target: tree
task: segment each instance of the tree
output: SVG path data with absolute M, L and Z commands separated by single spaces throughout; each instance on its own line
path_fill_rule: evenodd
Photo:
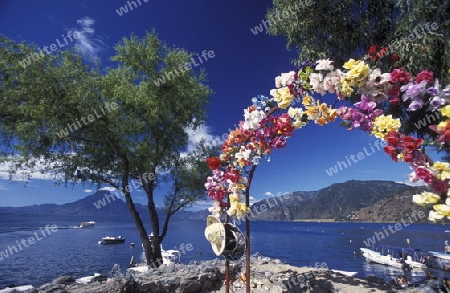
M 349 58 L 360 59 L 365 56 L 366 60 L 385 72 L 389 72 L 394 68 L 401 68 L 416 75 L 424 69 L 434 71 L 434 77 L 440 80 L 441 86 L 450 83 L 450 76 L 447 72 L 450 68 L 450 0 L 395 0 L 384 1 L 364 0 L 322 1 L 274 0 L 274 7 L 268 11 L 267 18 L 270 22 L 269 34 L 286 37 L 287 47 L 298 49 L 298 58 L 292 62 L 300 66 L 305 60 L 314 61 L 326 58 L 333 60 L 335 67 L 340 68 Z M 415 135 L 434 141 L 437 134 L 428 127 L 417 127 L 417 122 L 430 120 L 429 116 L 435 115 L 427 107 L 414 111 L 407 111 L 406 103 L 397 104 L 386 103 L 385 107 L 390 109 L 387 113 L 402 119 L 402 133 Z M 349 99 L 354 102 L 358 101 L 360 96 L 355 94 Z M 290 17 L 282 18 L 283 13 Z
M 395 53 L 401 57 L 400 65 L 415 75 L 425 68 L 433 70 L 438 78 L 449 78 L 444 74 L 450 67 L 450 60 L 448 52 L 450 48 L 449 33 L 450 1 L 446 0 L 391 0 L 387 1 L 363 0 L 323 1 L 273 0 L 274 7 L 268 11 L 267 18 L 270 22 L 269 34 L 286 37 L 287 47 L 298 49 L 298 58 L 294 63 L 299 64 L 306 60 L 313 61 L 326 58 L 332 58 L 338 68 L 350 58 L 359 59 L 362 55 L 366 54 L 371 46 L 377 45 L 381 58 L 379 65 L 387 67 L 392 65 L 392 61 L 388 57 Z M 279 20 L 283 12 L 290 16 L 286 19 Z M 431 27 L 431 23 L 436 23 L 436 30 Z M 382 49 L 387 47 L 388 53 Z
M 191 60 L 192 55 L 183 49 L 167 47 L 153 31 L 140 38 L 133 36 L 125 38 L 115 47 L 117 54 L 111 60 L 118 62 L 115 68 L 102 69 L 86 65 L 77 52 L 64 51 L 57 55 L 36 56 L 28 66 L 21 66 L 21 61 L 36 49 L 25 44 L 17 44 L 5 37 L 0 38 L 0 129 L 2 136 L 2 160 L 11 163 L 13 173 L 21 169 L 38 170 L 53 173 L 56 184 L 63 184 L 80 182 L 85 184 L 110 185 L 122 192 L 143 244 L 147 263 L 156 267 L 162 263 L 160 244 L 167 232 L 169 221 L 172 215 L 205 195 L 203 184 L 199 184 L 199 177 L 206 178 L 207 168 L 203 159 L 209 156 L 211 149 L 203 146 L 186 155 L 188 137 L 187 130 L 201 126 L 206 114 L 206 104 L 212 91 L 204 84 L 205 72 L 198 74 L 183 66 Z M 156 238 L 150 242 L 142 219 L 135 207 L 131 194 L 130 182 L 139 181 L 147 196 L 147 203 L 151 227 Z M 173 183 L 173 191 L 165 197 L 167 217 L 161 230 L 155 202 L 155 188 L 163 182 Z M 171 78 L 159 83 L 154 81 L 172 74 Z

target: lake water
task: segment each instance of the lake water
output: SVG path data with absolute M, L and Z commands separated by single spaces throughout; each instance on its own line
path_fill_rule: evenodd
M 0 289 L 12 285 L 18 286 L 28 284 L 39 286 L 61 275 L 68 275 L 79 277 L 100 273 L 109 274 L 116 263 L 123 269 L 127 268 L 132 256 L 137 260 L 141 260 L 142 252 L 139 238 L 133 222 L 119 222 L 109 219 L 91 219 L 72 217 L 63 217 L 2 214 L 0 218 L 0 252 L 4 253 L 0 263 Z M 359 255 L 359 248 L 365 246 L 363 241 L 386 228 L 388 224 L 368 223 L 320 223 L 290 222 L 251 222 L 251 253 L 259 252 L 263 255 L 279 259 L 286 263 L 298 266 L 313 266 L 324 263 L 331 269 L 357 271 L 359 277 L 374 275 L 389 280 L 405 273 L 389 267 L 365 263 L 364 258 Z M 169 232 L 163 242 L 164 249 L 180 249 L 190 244 L 191 250 L 182 255 L 182 263 L 188 263 L 195 260 L 203 260 L 216 258 L 204 236 L 205 221 L 192 220 L 186 221 L 177 220 L 170 223 Z M 444 242 L 450 238 L 450 233 L 444 233 L 450 227 L 442 225 L 426 225 L 412 224 L 384 238 L 383 243 L 395 246 L 407 246 L 406 238 L 410 240 L 411 247 L 418 248 L 424 251 L 442 251 Z M 62 229 L 55 232 L 46 232 L 39 230 L 47 225 L 74 226 L 80 222 L 90 220 L 98 221 L 93 229 Z M 111 245 L 99 245 L 98 241 L 103 237 L 120 235 L 126 238 L 125 244 Z M 21 243 L 23 238 L 27 246 L 5 257 L 5 252 L 16 243 Z M 425 277 L 425 271 L 406 272 L 407 277 L 415 281 Z M 439 270 L 432 273 L 443 278 L 446 273 Z M 35 243 L 27 244 L 30 237 L 35 238 Z M 134 248 L 129 247 L 132 242 L 136 244 Z M 46 233 L 45 239 L 41 233 Z

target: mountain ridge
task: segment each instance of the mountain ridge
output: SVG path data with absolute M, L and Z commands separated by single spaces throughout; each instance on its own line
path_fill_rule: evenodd
M 413 210 L 426 212 L 426 209 L 414 204 L 411 199 L 412 195 L 427 189 L 423 186 L 417 187 L 391 181 L 377 180 L 360 181 L 355 179 L 341 183 L 336 183 L 315 191 L 297 191 L 277 197 L 271 197 L 254 203 L 250 208 L 250 219 L 255 220 L 278 221 L 298 221 L 312 219 L 342 221 L 398 221 L 402 216 L 410 214 Z M 60 205 L 56 204 L 44 204 L 19 207 L 0 207 L 0 212 L 7 212 L 34 214 L 47 214 L 76 216 L 92 218 L 103 218 L 107 217 L 130 220 L 132 219 L 125 202 L 108 190 L 100 190 L 95 193 L 73 202 Z M 173 216 L 177 219 L 188 219 L 205 220 L 210 213 L 207 209 L 198 211 L 179 211 Z M 145 205 L 135 203 L 136 208 L 142 217 L 148 217 L 148 211 Z M 162 208 L 157 208 L 158 214 L 161 218 L 165 217 Z

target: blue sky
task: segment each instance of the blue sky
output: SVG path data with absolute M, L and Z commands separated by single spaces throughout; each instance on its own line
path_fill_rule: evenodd
M 76 46 L 92 57 L 99 58 L 103 66 L 113 66 L 109 59 L 114 53 L 113 46 L 124 37 L 134 34 L 140 37 L 155 28 L 161 39 L 172 46 L 182 47 L 191 52 L 200 54 L 205 50 L 214 50 L 215 56 L 202 64 L 208 75 L 208 84 L 215 92 L 208 107 L 209 116 L 205 128 L 193 135 L 193 142 L 201 137 L 211 138 L 223 135 L 243 118 L 243 111 L 251 102 L 251 98 L 259 94 L 267 95 L 274 86 L 274 78 L 281 73 L 295 70 L 290 61 L 295 55 L 295 51 L 287 51 L 283 38 L 270 36 L 264 33 L 254 34 L 249 30 L 261 24 L 267 9 L 273 5 L 270 0 L 187 1 L 179 0 L 140 0 L 133 9 L 124 0 L 74 0 L 70 1 L 50 0 L 43 1 L 27 0 L 2 0 L 0 4 L 0 32 L 13 40 L 36 44 L 40 49 L 62 40 L 70 32 L 81 32 L 81 38 L 68 42 L 67 47 Z M 302 190 L 316 190 L 334 183 L 350 180 L 381 180 L 408 181 L 407 174 L 411 171 L 406 163 L 393 163 L 385 153 L 375 147 L 375 139 L 360 130 L 349 131 L 335 123 L 322 127 L 311 124 L 295 133 L 284 150 L 273 152 L 270 162 L 264 162 L 257 169 L 251 189 L 252 196 L 257 200 L 281 193 Z M 62 203 L 74 201 L 92 193 L 94 189 L 77 185 L 68 187 L 54 186 L 49 178 L 38 174 L 24 187 L 24 181 L 8 182 L 4 169 L 0 172 L 0 206 L 19 206 L 43 203 Z M 325 171 L 352 156 L 356 157 L 359 152 L 364 152 L 364 158 L 346 167 L 331 176 Z M 116 10 L 126 6 L 128 11 L 120 16 Z M 135 199 L 139 201 L 143 193 L 135 192 Z M 440 158 L 435 154 L 431 154 L 433 159 Z

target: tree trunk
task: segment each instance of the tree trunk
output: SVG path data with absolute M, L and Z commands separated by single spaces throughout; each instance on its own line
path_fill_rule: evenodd
M 147 233 L 139 214 L 136 209 L 133 201 L 129 192 L 125 192 L 126 203 L 134 221 L 140 237 L 142 244 L 147 264 L 148 265 L 152 266 L 152 264 L 151 260 L 153 259 L 152 254 L 151 243 L 148 237 L 148 233 Z
M 153 231 L 154 239 L 151 243 L 152 249 L 152 259 L 151 257 L 152 266 L 159 267 L 163 263 L 161 247 L 161 240 L 159 228 L 159 219 L 153 197 L 154 183 L 152 180 L 148 185 L 146 190 L 148 201 L 148 210 Z
M 142 244 L 144 252 L 147 265 L 154 267 L 159 267 L 152 264 L 153 256 L 153 252 L 151 248 L 151 243 L 148 237 L 148 234 L 131 197 L 129 186 L 129 166 L 128 159 L 124 156 L 123 161 L 124 167 L 122 179 L 122 188 L 126 201 L 127 206 L 132 217 L 134 221 L 140 237 Z

